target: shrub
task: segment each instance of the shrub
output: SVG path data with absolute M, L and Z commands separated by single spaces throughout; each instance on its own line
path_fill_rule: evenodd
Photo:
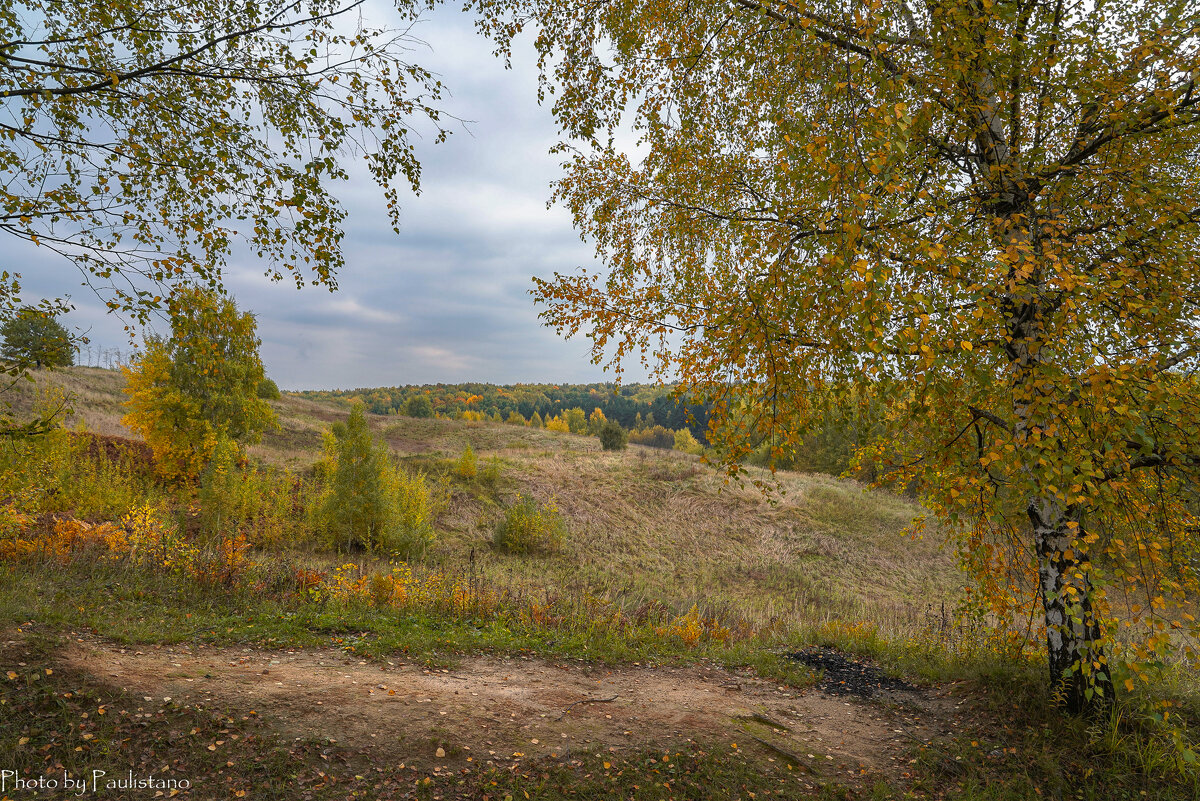
M 599 432 L 599 438 L 603 449 L 607 451 L 616 451 L 623 450 L 627 447 L 628 436 L 627 432 L 621 427 L 619 423 L 610 420 L 605 423 Z
M 515 502 L 506 509 L 504 516 L 495 529 L 494 544 L 504 550 L 516 553 L 547 552 L 558 550 L 564 542 L 566 534 L 566 524 L 553 501 L 540 505 L 534 498 L 518 495 Z
M 547 418 L 545 425 L 545 429 L 549 431 L 554 431 L 564 433 L 570 433 L 570 428 L 567 421 L 560 417 L 557 416 L 552 418 Z
M 433 521 L 434 517 L 433 493 L 423 472 L 409 473 L 403 470 L 391 469 L 391 490 L 395 503 L 395 523 L 384 532 L 378 545 L 384 550 L 403 555 L 411 555 L 420 552 L 433 543 L 434 539 Z
M 278 400 L 282 397 L 277 384 L 271 378 L 265 378 L 258 383 L 257 392 L 258 398 L 266 400 Z
M 3 443 L 0 447 L 0 499 L 13 503 L 23 511 L 35 514 L 67 514 L 87 520 L 116 519 L 132 506 L 156 499 L 164 492 L 157 484 L 148 449 L 143 443 L 116 437 L 100 437 L 82 432 L 71 432 L 58 428 L 38 437 L 20 438 Z
M 237 446 L 228 436 L 223 433 L 217 439 L 208 464 L 201 475 L 199 499 L 201 527 L 205 534 L 217 535 L 236 530 L 244 504 L 244 482 L 237 465 L 241 454 Z
M 420 418 L 431 418 L 435 415 L 429 395 L 422 394 L 414 395 L 407 399 L 403 407 L 403 413 L 409 417 Z
M 588 425 L 587 418 L 582 408 L 577 407 L 563 412 L 563 417 L 567 423 L 569 431 L 576 434 L 588 434 Z
M 691 454 L 696 455 L 703 453 L 704 449 L 702 445 L 697 441 L 689 429 L 685 428 L 681 428 L 675 432 L 674 441 L 674 449 L 680 451 Z
M 461 477 L 467 479 L 473 479 L 477 474 L 477 458 L 469 443 L 467 444 L 462 453 L 455 466 L 455 473 Z
M 524 426 L 528 424 L 526 420 L 519 412 L 515 411 L 510 412 L 505 422 L 509 424 Z
M 484 483 L 490 486 L 494 486 L 499 479 L 502 471 L 501 461 L 497 456 L 490 457 L 480 473 L 480 480 Z
M 539 413 L 535 411 L 530 419 L 530 426 L 536 428 L 544 428 L 545 426 L 543 419 Z
M 588 434 L 592 436 L 598 436 L 608 421 L 600 407 L 596 407 L 588 418 Z
M 291 472 L 246 464 L 237 444 L 226 438 L 219 438 L 207 467 L 201 475 L 199 498 L 201 532 L 210 536 L 232 537 L 239 534 L 249 538 L 251 545 L 280 546 L 308 533 L 296 508 L 304 508 L 308 486 Z

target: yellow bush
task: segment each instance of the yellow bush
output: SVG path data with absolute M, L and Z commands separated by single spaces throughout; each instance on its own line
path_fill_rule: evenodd
M 0 514 L 0 557 L 16 560 L 39 554 L 60 561 L 66 561 L 82 553 L 103 555 L 109 558 L 121 558 L 128 547 L 125 532 L 109 523 L 95 524 L 73 518 L 55 518 L 39 532 L 35 521 L 32 517 L 10 509 Z
M 477 474 L 477 458 L 470 444 L 467 444 L 455 466 L 455 472 L 461 477 L 468 479 L 473 479 Z
M 695 438 L 689 429 L 685 428 L 681 428 L 675 432 L 674 439 L 674 449 L 683 452 L 696 455 L 704 453 L 704 448 Z
M 406 556 L 417 553 L 434 542 L 434 521 L 438 501 L 435 497 L 436 488 L 430 486 L 425 474 L 421 472 L 410 473 L 400 467 L 391 467 L 388 476 L 391 496 L 394 500 L 395 523 L 380 541 L 380 547 L 393 553 Z
M 174 527 L 166 524 L 159 509 L 150 505 L 141 505 L 130 510 L 121 520 L 120 525 L 126 533 L 128 553 L 133 560 L 142 564 L 150 564 L 170 569 L 186 569 L 194 560 L 196 549 L 182 541 Z

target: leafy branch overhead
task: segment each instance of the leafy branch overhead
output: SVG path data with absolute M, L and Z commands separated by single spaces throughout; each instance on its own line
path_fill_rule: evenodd
M 1196 500 L 1190 493 L 1200 477 L 1200 409 L 1194 372 L 1200 363 L 1200 206 L 1196 201 L 1200 159 L 1200 10 L 1192 3 L 1037 0 L 767 0 L 577 3 L 564 0 L 479 0 L 483 27 L 506 53 L 522 28 L 536 29 L 544 83 L 563 131 L 566 172 L 555 193 L 596 247 L 605 267 L 536 282 L 547 322 L 568 335 L 588 331 L 597 361 L 645 358 L 715 405 L 717 435 L 731 460 L 765 438 L 784 455 L 826 405 L 877 397 L 887 411 L 878 454 L 901 480 L 924 487 L 930 507 L 954 526 L 985 603 L 1004 620 L 1041 619 L 1053 683 L 1071 708 L 1085 708 L 1135 680 L 1195 624 L 1169 610 L 1200 587 L 1192 562 Z M 636 160 L 619 146 L 618 133 L 632 129 L 640 139 Z
M 111 307 L 144 319 L 174 281 L 199 280 L 217 285 L 235 240 L 244 240 L 272 278 L 336 287 L 345 214 L 331 187 L 349 176 L 343 157 L 360 157 L 383 190 L 393 226 L 399 226 L 399 185 L 419 190 L 420 168 L 409 139 L 415 119 L 426 119 L 444 137 L 436 106 L 442 88 L 428 71 L 408 61 L 418 6 L 401 4 L 399 29 L 368 26 L 360 16 L 363 0 L 266 0 L 252 3 L 199 0 L 177 3 L 136 0 L 99 4 L 22 0 L 0 7 L 0 166 L 7 176 L 0 194 L 0 230 L 55 251 L 80 268 L 85 281 L 103 294 Z

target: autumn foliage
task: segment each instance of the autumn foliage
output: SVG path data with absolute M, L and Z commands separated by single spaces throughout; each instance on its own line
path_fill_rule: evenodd
M 555 194 L 603 259 L 604 269 L 537 280 L 547 322 L 566 334 L 588 333 L 596 359 L 616 366 L 639 355 L 713 406 L 715 443 L 731 466 L 760 442 L 783 454 L 798 446 L 809 422 L 856 395 L 879 393 L 878 449 L 868 455 L 889 479 L 919 488 L 977 577 L 979 601 L 1014 626 L 1034 609 L 1051 692 L 1072 710 L 1097 709 L 1176 648 L 1191 658 L 1199 630 L 1187 607 L 1200 588 L 1193 552 L 1197 530 L 1190 488 L 1200 482 L 1200 396 L 1197 392 L 1200 217 L 1194 201 L 1200 162 L 1200 92 L 1197 88 L 1200 12 L 1194 3 L 911 2 L 907 0 L 576 3 L 565 0 L 481 0 L 486 25 L 505 51 L 522 29 L 532 28 L 569 157 Z M 636 160 L 617 146 L 628 127 L 636 131 L 642 151 Z
M 152 449 L 161 473 L 169 479 L 194 479 L 206 465 L 219 437 L 223 434 L 235 443 L 255 441 L 266 427 L 274 424 L 274 415 L 266 401 L 257 394 L 264 377 L 254 316 L 238 311 L 233 300 L 205 289 L 185 288 L 172 298 L 172 335 L 168 340 L 149 338 L 133 366 L 124 368 L 129 412 L 122 421 L 142 436 Z

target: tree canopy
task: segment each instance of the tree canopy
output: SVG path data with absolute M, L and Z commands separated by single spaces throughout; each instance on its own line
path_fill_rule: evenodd
M 0 357 L 11 364 L 30 365 L 38 368 L 71 366 L 74 362 L 74 343 L 70 334 L 54 316 L 46 311 L 35 307 L 23 307 L 0 325 L 0 337 L 4 338 L 0 349 Z
M 359 155 L 383 190 L 393 226 L 399 226 L 399 186 L 419 187 L 420 167 L 409 140 L 414 118 L 426 119 L 444 137 L 435 106 L 442 87 L 426 70 L 409 62 L 410 27 L 421 4 L 400 2 L 401 29 L 368 26 L 361 19 L 362 0 L 263 0 L 259 2 L 126 0 L 102 3 L 14 0 L 0 4 L 0 167 L 7 177 L 0 193 L 0 231 L 60 253 L 113 308 L 144 321 L 177 282 L 220 283 L 226 259 L 240 240 L 274 278 L 336 287 L 344 213 L 331 188 L 349 176 L 341 158 Z M 17 274 L 0 274 L 0 302 L 15 303 Z
M 881 447 L 899 479 L 918 479 L 928 502 L 954 533 L 984 601 L 1004 624 L 1036 611 L 1054 689 L 1072 710 L 1094 707 L 1121 686 L 1130 687 L 1196 624 L 1177 605 L 1196 592 L 1195 526 L 1187 495 L 1200 479 L 1200 413 L 1195 378 L 1200 330 L 1200 207 L 1196 202 L 1200 163 L 1200 8 L 1191 2 L 1022 0 L 681 0 L 578 3 L 565 0 L 480 0 L 484 24 L 505 53 L 522 28 L 536 27 L 544 81 L 565 134 L 566 173 L 555 193 L 596 247 L 605 269 L 556 275 L 535 285 L 547 322 L 566 334 L 588 333 L 598 362 L 646 355 L 684 388 L 715 401 L 716 436 L 733 460 L 755 439 L 772 438 L 782 449 L 801 438 L 817 403 L 843 403 L 848 392 L 881 396 L 887 414 Z M 630 130 L 637 136 L 636 157 L 620 146 Z

